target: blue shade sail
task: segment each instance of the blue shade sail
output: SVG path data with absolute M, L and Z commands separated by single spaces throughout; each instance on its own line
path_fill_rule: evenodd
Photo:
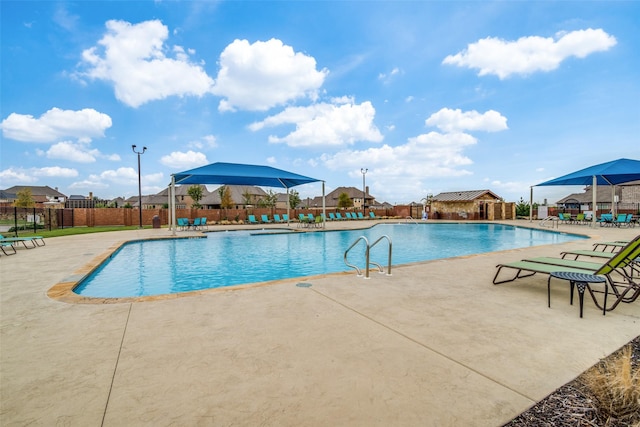
M 259 186 L 289 188 L 304 184 L 321 181 L 321 180 L 301 175 L 267 166 L 227 163 L 218 162 L 197 168 L 174 174 L 175 182 L 176 185 L 185 184 L 215 184 L 238 185 L 254 185 Z
M 592 166 L 536 185 L 537 186 L 568 185 L 592 185 L 594 176 L 596 177 L 597 185 L 614 185 L 640 180 L 640 161 L 631 159 L 620 159 Z

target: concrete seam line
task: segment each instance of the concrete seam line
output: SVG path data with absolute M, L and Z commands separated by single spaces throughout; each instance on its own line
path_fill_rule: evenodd
M 129 308 L 125 324 L 123 331 L 120 345 L 116 361 L 114 368 L 112 377 L 106 402 L 101 424 L 101 427 L 105 425 L 104 424 L 112 390 L 115 379 L 116 374 L 121 353 L 124 341 L 133 304 L 129 302 Z
M 536 399 L 525 395 L 519 391 L 485 374 L 470 366 L 455 360 L 443 353 L 419 341 L 414 338 L 387 325 L 343 303 L 320 292 L 316 289 L 310 289 L 310 290 L 345 308 L 386 329 L 396 334 L 401 336 L 418 345 L 443 357 L 448 360 L 473 372 L 480 376 L 509 390 L 535 403 Z

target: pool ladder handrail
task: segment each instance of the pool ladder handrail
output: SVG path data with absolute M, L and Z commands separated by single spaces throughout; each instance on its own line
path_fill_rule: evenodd
M 356 269 L 358 277 L 362 277 L 362 272 L 358 266 L 348 263 L 348 254 L 351 249 L 357 245 L 360 241 L 364 241 L 366 246 L 365 249 L 365 279 L 369 279 L 369 266 L 374 265 L 378 267 L 379 273 L 384 274 L 384 268 L 378 263 L 370 261 L 370 250 L 377 244 L 385 238 L 389 243 L 388 252 L 388 258 L 387 275 L 391 276 L 392 246 L 392 240 L 386 235 L 381 235 L 373 244 L 369 245 L 368 239 L 364 236 L 360 236 L 344 253 L 344 261 L 347 266 Z
M 414 224 L 418 224 L 418 223 L 412 216 L 408 216 L 404 219 L 406 219 L 406 222 L 413 222 Z
M 546 217 L 540 221 L 539 226 L 544 228 L 547 224 L 551 224 L 551 228 L 558 228 L 559 224 L 559 217 L 555 216 L 548 216 Z

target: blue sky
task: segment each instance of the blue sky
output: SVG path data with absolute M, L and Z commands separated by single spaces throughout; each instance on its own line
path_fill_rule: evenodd
M 327 192 L 341 185 L 362 188 L 362 168 L 367 168 L 366 183 L 376 200 L 403 204 L 445 191 L 489 189 L 508 201 L 528 200 L 531 186 L 591 165 L 621 158 L 640 158 L 640 2 L 632 1 L 393 1 L 110 1 L 2 1 L 1 6 L 1 134 L 0 189 L 16 185 L 48 185 L 66 193 L 110 198 L 137 195 L 137 158 L 130 145 L 149 147 L 142 157 L 142 194 L 154 194 L 167 186 L 172 174 L 216 161 L 268 165 L 326 181 Z M 580 187 L 535 187 L 534 200 L 552 202 Z M 320 184 L 296 187 L 302 197 L 321 195 Z

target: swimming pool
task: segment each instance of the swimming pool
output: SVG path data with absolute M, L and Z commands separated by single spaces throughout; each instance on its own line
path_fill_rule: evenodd
M 379 224 L 367 229 L 302 233 L 249 230 L 207 233 L 207 238 L 149 240 L 126 243 L 107 261 L 81 282 L 73 291 L 79 295 L 96 297 L 132 297 L 176 293 L 282 279 L 346 271 L 355 271 L 344 264 L 344 251 L 363 235 L 372 243 L 385 234 L 393 242 L 392 265 L 402 264 L 546 244 L 560 243 L 584 238 L 576 235 L 497 224 L 476 223 L 450 224 Z M 388 245 L 383 240 L 371 250 L 371 260 L 386 266 Z M 364 244 L 360 243 L 349 252 L 349 262 L 364 268 Z

